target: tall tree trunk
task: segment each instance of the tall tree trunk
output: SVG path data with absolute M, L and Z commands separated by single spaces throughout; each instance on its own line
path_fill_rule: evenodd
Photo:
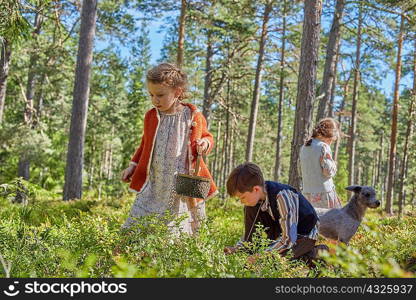
M 80 34 L 75 75 L 74 91 L 69 141 L 68 145 L 67 162 L 65 176 L 65 181 L 63 197 L 64 200 L 76 199 L 80 199 L 82 195 L 82 172 L 84 160 L 84 145 L 88 106 L 90 74 L 93 50 L 93 44 L 95 33 L 97 5 L 97 0 L 84 0 L 81 15 L 81 23 Z
M 221 121 L 218 121 L 217 128 L 217 133 L 215 139 L 215 154 L 213 164 L 214 165 L 213 172 L 214 173 L 216 178 L 218 178 L 218 164 L 220 159 L 219 158 L 219 139 L 221 132 Z
M 380 147 L 378 160 L 378 164 L 376 180 L 376 186 L 379 187 L 380 180 L 380 176 L 382 171 L 383 163 L 384 143 L 384 131 L 381 132 L 380 143 Z
M 414 51 L 413 74 L 413 88 L 408 111 L 408 118 L 407 127 L 403 152 L 403 156 L 402 165 L 400 176 L 401 180 L 400 180 L 399 203 L 399 215 L 403 214 L 403 210 L 404 202 L 403 204 L 404 192 L 404 187 L 407 182 L 408 157 L 409 144 L 412 139 L 413 131 L 413 120 L 415 112 L 415 107 L 414 109 L 416 98 L 416 38 L 414 44 Z
M 221 157 L 220 164 L 221 162 L 220 171 L 220 184 L 221 186 L 225 186 L 225 174 L 226 156 L 226 138 L 227 133 L 225 128 L 222 141 L 222 146 Z M 225 197 L 225 193 L 223 192 L 221 196 L 223 200 Z
M 210 126 L 210 120 L 212 100 L 211 96 L 212 74 L 212 60 L 214 53 L 212 39 L 212 32 L 208 29 L 207 36 L 207 47 L 206 54 L 205 69 L 204 92 L 203 110 L 203 114 L 206 119 L 208 126 Z
M 0 126 L 2 122 L 5 104 L 5 100 L 7 87 L 7 81 L 11 56 L 11 47 L 10 42 L 6 39 L 4 39 L 2 45 L 0 45 L 1 48 L 0 53 L 1 53 L 0 60 Z
M 35 99 L 36 105 L 35 109 L 36 113 L 35 117 L 33 121 L 33 127 L 36 127 L 40 121 L 43 111 L 44 91 L 44 86 L 46 79 L 46 74 L 44 71 L 41 76 L 41 78 L 38 85 L 38 89 L 36 94 L 35 95 Z
M 224 161 L 224 186 L 225 184 L 225 178 L 226 180 L 228 174 L 229 156 L 229 151 L 230 131 L 230 113 L 228 109 L 227 109 L 225 113 L 226 113 L 225 133 L 224 138 L 224 144 L 223 148 L 225 160 Z M 229 104 L 228 98 L 227 96 L 226 104 L 227 108 Z
M 232 166 L 236 166 L 236 160 L 237 146 L 238 142 L 233 140 L 232 149 L 232 158 L 231 162 Z M 238 124 L 237 123 L 233 123 L 234 134 L 232 135 L 238 136 L 237 127 Z
M 35 68 L 37 64 L 39 56 L 35 49 L 30 55 L 29 61 L 28 74 L 27 84 L 25 98 L 24 122 L 27 127 L 31 129 L 33 128 L 33 122 L 35 117 L 34 100 L 35 89 L 36 79 L 36 72 Z M 29 180 L 30 176 L 30 159 L 27 153 L 25 152 L 20 155 L 18 165 L 18 177 L 22 177 L 26 180 Z M 42 15 L 38 12 L 35 17 L 33 35 L 38 36 L 41 30 L 43 19 Z
M 373 152 L 373 161 L 371 177 L 371 186 L 375 187 L 376 185 L 377 165 L 378 167 L 378 151 L 376 150 L 374 151 Z
M 354 77 L 353 92 L 352 103 L 351 122 L 349 134 L 350 135 L 349 144 L 349 158 L 348 167 L 349 173 L 348 184 L 352 186 L 355 182 L 354 174 L 355 166 L 355 154 L 356 140 L 355 133 L 356 135 L 357 113 L 357 104 L 359 91 L 360 75 L 361 51 L 361 37 L 362 27 L 362 5 L 360 2 L 359 7 L 357 38 L 356 55 L 354 71 Z
M 389 166 L 388 181 L 387 190 L 386 205 L 385 209 L 386 213 L 391 214 L 393 213 L 393 203 L 392 199 L 393 185 L 393 178 L 395 170 L 395 164 L 397 137 L 397 127 L 399 94 L 399 86 L 401 75 L 401 56 L 403 40 L 404 32 L 404 17 L 402 14 L 400 24 L 400 30 L 398 38 L 398 47 L 396 69 L 396 76 L 394 89 L 394 93 L 392 115 L 392 121 L 391 134 L 390 147 Z
M 336 91 L 337 79 L 337 70 L 340 53 L 341 43 L 339 42 L 338 44 L 335 61 L 334 76 L 332 83 L 331 92 L 330 96 L 329 107 L 328 116 L 332 118 L 334 117 L 334 103 Z
M 229 156 L 227 162 L 228 163 L 227 168 L 227 178 L 230 173 L 232 169 L 233 165 L 234 155 L 233 151 L 234 139 L 234 122 L 231 121 L 230 135 L 229 142 L 229 151 L 228 149 Z
M 88 189 L 91 190 L 92 190 L 94 177 L 95 163 L 95 156 L 97 152 L 96 147 L 96 139 L 95 135 L 92 135 L 92 136 L 91 157 L 89 169 L 88 184 Z
M 313 108 L 315 99 L 316 85 L 316 77 L 318 57 L 318 53 L 320 29 L 320 22 L 322 7 L 322 0 L 306 0 L 304 6 L 304 15 L 303 30 L 301 46 L 301 53 L 297 91 L 297 97 L 295 119 L 293 133 L 289 177 L 289 184 L 300 190 L 300 176 L 298 168 L 299 153 L 302 145 L 309 135 L 312 123 Z
M 362 172 L 361 163 L 359 162 L 357 162 L 357 166 L 358 165 L 356 169 L 357 169 L 357 178 L 356 182 L 359 184 L 364 185 L 366 185 L 362 183 L 362 174 L 361 170 Z
M 255 82 L 253 93 L 253 97 L 252 101 L 250 118 L 249 125 L 249 129 L 247 141 L 246 156 L 246 161 L 252 161 L 253 149 L 256 127 L 258 108 L 259 101 L 260 97 L 260 90 L 262 75 L 262 71 L 264 56 L 264 50 L 267 37 L 268 25 L 271 9 L 272 11 L 272 2 L 268 2 L 265 7 L 263 16 L 263 20 L 262 29 L 259 46 L 259 51 L 256 69 Z
M 184 54 L 184 45 L 185 29 L 186 11 L 186 7 L 187 5 L 186 0 L 181 0 L 181 10 L 179 26 L 178 48 L 177 51 L 177 64 L 180 68 L 183 64 Z
M 351 73 L 349 73 L 348 79 L 347 79 L 343 88 L 343 96 L 341 104 L 339 111 L 338 119 L 340 127 L 341 129 L 342 127 L 342 116 L 344 112 L 345 104 L 349 95 L 349 84 L 351 77 Z M 335 143 L 334 157 L 333 157 L 335 161 L 337 161 L 339 156 L 339 148 L 341 143 L 341 139 L 339 138 L 338 138 Z
M 283 18 L 282 16 L 283 22 L 282 29 L 281 44 L 280 67 L 280 75 L 279 90 L 278 113 L 278 123 L 276 143 L 276 152 L 274 174 L 274 180 L 278 182 L 280 177 L 281 171 L 281 153 L 282 131 L 282 116 L 284 93 L 284 73 L 285 61 L 286 39 L 286 35 L 287 23 L 286 16 L 287 10 L 286 6 L 287 4 L 286 0 L 284 0 L 283 7 Z
M 383 178 L 383 187 L 381 191 L 382 193 L 382 197 L 385 204 L 386 202 L 386 197 L 387 187 L 389 176 L 386 176 L 388 175 L 389 163 L 388 157 L 389 155 L 389 150 L 390 144 L 388 139 L 386 139 L 386 159 L 383 165 L 384 174 L 382 175 L 386 175 L 381 178 Z
M 109 167 L 108 178 L 110 181 L 113 177 L 113 151 L 114 153 L 113 146 L 113 142 L 115 135 L 115 128 L 113 124 L 111 132 L 110 144 Z
M 331 96 L 332 85 L 334 84 L 334 80 L 336 75 L 336 58 L 337 54 L 338 46 L 340 42 L 340 24 L 342 20 L 344 11 L 345 4 L 345 0 L 337 0 L 335 9 L 327 47 L 326 56 L 323 79 L 318 94 L 320 99 L 316 119 L 317 123 L 321 119 L 329 115 L 329 107 Z
M 227 111 L 226 119 L 227 125 L 227 149 L 226 174 L 226 178 L 227 178 L 231 168 L 232 154 L 233 133 L 233 120 L 229 118 L 231 117 L 231 113 L 230 112 L 229 107 L 231 107 L 231 98 L 230 96 L 231 92 L 230 83 L 230 79 L 228 76 L 227 81 L 227 103 L 226 101 Z

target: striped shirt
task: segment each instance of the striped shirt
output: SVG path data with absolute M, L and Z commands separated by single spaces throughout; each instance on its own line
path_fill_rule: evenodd
M 297 240 L 298 235 L 297 231 L 299 203 L 299 198 L 298 194 L 290 190 L 282 190 L 277 196 L 276 201 L 277 199 L 278 208 L 280 215 L 279 221 L 281 228 L 282 232 L 281 236 L 277 240 L 273 242 L 267 250 L 269 251 L 274 250 L 280 252 L 282 252 L 293 247 Z M 317 224 L 308 235 L 309 238 L 316 240 L 318 235 Z M 268 211 L 274 220 L 274 217 L 270 208 L 270 204 L 268 210 Z M 268 200 L 266 196 L 266 201 L 268 204 Z
M 298 237 L 297 229 L 299 212 L 299 198 L 298 194 L 290 190 L 286 189 L 278 193 L 276 197 L 280 217 L 279 222 L 282 231 L 281 236 L 266 249 L 268 251 L 275 251 L 282 252 L 291 248 L 295 245 Z M 261 205 L 260 209 L 269 213 L 271 217 L 275 220 L 275 216 L 273 215 L 268 197 L 266 192 L 266 200 Z M 307 236 L 308 238 L 316 240 L 318 239 L 318 222 Z M 239 247 L 243 246 L 243 240 L 241 239 L 237 242 L 236 246 Z

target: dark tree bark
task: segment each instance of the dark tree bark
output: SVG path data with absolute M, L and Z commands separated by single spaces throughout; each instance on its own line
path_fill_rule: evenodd
M 44 86 L 46 79 L 46 73 L 42 73 L 41 77 L 39 81 L 37 92 L 35 94 L 35 104 L 36 102 L 35 113 L 36 111 L 35 117 L 33 120 L 33 126 L 36 127 L 40 121 L 41 118 L 43 113 L 44 90 Z
M 213 173 L 214 173 L 216 178 L 218 177 L 218 164 L 220 160 L 219 157 L 219 139 L 221 132 L 221 121 L 218 121 L 217 128 L 217 133 L 215 139 L 215 154 L 213 162 L 214 167 L 213 170 L 214 170 Z
M 205 69 L 204 92 L 203 110 L 203 114 L 206 119 L 208 126 L 210 125 L 210 120 L 212 100 L 211 94 L 212 76 L 212 58 L 214 54 L 212 42 L 212 32 L 208 29 L 207 36 L 207 47 L 206 54 Z
M 377 165 L 378 167 L 378 151 L 376 150 L 377 151 L 373 151 L 373 161 L 371 177 L 371 186 L 375 187 L 376 185 Z
M 409 143 L 412 139 L 413 133 L 413 119 L 415 116 L 415 110 L 414 105 L 415 107 L 416 91 L 416 38 L 414 44 L 414 52 L 413 75 L 413 88 L 409 106 L 408 111 L 408 119 L 404 147 L 403 151 L 402 166 L 400 174 L 400 178 L 399 205 L 399 215 L 402 215 L 403 211 L 404 203 L 404 193 L 405 195 L 404 187 L 407 182 L 408 158 Z
M 354 79 L 352 101 L 351 124 L 349 133 L 350 137 L 349 142 L 349 161 L 348 165 L 349 175 L 348 184 L 351 185 L 355 184 L 355 179 L 354 175 L 355 171 L 355 154 L 356 140 L 355 133 L 356 135 L 357 111 L 357 105 L 359 89 L 360 77 L 361 50 L 361 45 L 362 21 L 362 5 L 359 4 L 358 26 L 357 33 L 357 38 L 356 55 L 354 71 Z
M 246 161 L 252 161 L 253 149 L 256 127 L 259 100 L 260 98 L 260 89 L 262 77 L 262 70 L 264 58 L 264 51 L 267 38 L 268 24 L 270 17 L 270 13 L 272 9 L 272 2 L 268 2 L 265 7 L 263 17 L 262 30 L 259 45 L 259 51 L 256 69 L 255 82 L 253 93 L 253 97 L 251 107 L 251 112 L 250 116 L 248 136 L 247 140 L 246 157 Z
M 276 144 L 276 152 L 274 174 L 274 180 L 278 182 L 280 177 L 281 171 L 281 153 L 282 131 L 282 116 L 284 93 L 284 79 L 285 81 L 284 74 L 285 61 L 286 41 L 286 31 L 287 27 L 286 16 L 286 7 L 287 3 L 284 0 L 283 7 L 283 14 L 282 18 L 283 20 L 281 42 L 280 69 L 279 93 L 278 110 L 278 124 Z
M 313 108 L 315 99 L 316 85 L 316 78 L 320 29 L 320 22 L 322 7 L 322 0 L 306 0 L 304 6 L 304 15 L 303 30 L 301 46 L 301 54 L 299 70 L 299 76 L 297 88 L 297 98 L 295 118 L 293 133 L 289 177 L 289 184 L 300 190 L 300 176 L 298 166 L 300 148 L 309 135 L 312 123 Z
M 225 127 L 224 142 L 224 146 L 223 148 L 225 160 L 224 161 L 224 181 L 223 186 L 225 186 L 225 181 L 228 175 L 229 158 L 230 158 L 229 150 L 230 136 L 230 113 L 228 109 L 225 112 Z M 228 91 L 226 99 L 226 105 L 228 108 L 229 102 L 229 88 Z
M 181 10 L 179 26 L 178 48 L 177 51 L 177 64 L 180 68 L 183 64 L 184 54 L 184 47 L 185 29 L 186 15 L 186 11 L 187 5 L 186 0 L 181 0 Z
M 376 186 L 379 187 L 380 181 L 380 176 L 382 171 L 383 163 L 384 144 L 384 133 L 382 130 L 380 138 L 380 148 L 378 154 L 378 162 L 376 180 Z
M 398 47 L 396 69 L 396 76 L 394 89 L 394 93 L 392 115 L 391 137 L 390 142 L 389 170 L 388 177 L 386 204 L 385 211 L 389 214 L 393 214 L 393 203 L 392 199 L 393 187 L 393 180 L 395 169 L 395 164 L 397 141 L 397 124 L 399 104 L 399 86 L 401 75 L 401 56 L 402 48 L 404 33 L 404 17 L 402 14 L 400 24 L 400 30 L 398 38 Z
M 0 124 L 2 123 L 5 104 L 5 100 L 7 87 L 7 81 L 11 56 L 11 47 L 10 42 L 6 39 L 4 39 L 2 45 L 0 45 L 1 48 L 0 53 L 1 53 L 0 60 Z
M 234 131 L 235 133 L 234 123 L 235 122 L 231 121 L 230 135 L 229 142 L 229 152 L 228 150 L 229 155 L 227 163 L 227 178 L 231 171 L 233 166 L 234 156 L 233 148 L 234 146 Z
M 231 118 L 231 114 L 228 108 L 227 110 L 226 118 L 227 136 L 227 151 L 226 172 L 226 179 L 231 170 L 232 164 L 233 155 L 232 151 L 233 139 L 233 128 L 234 130 L 233 121 Z M 227 82 L 227 100 L 226 104 L 227 108 L 231 107 L 231 96 L 230 80 L 228 77 Z
M 337 70 L 340 53 L 341 43 L 338 43 L 338 44 L 335 61 L 334 77 L 332 83 L 331 92 L 330 96 L 329 107 L 328 116 L 332 118 L 334 117 L 334 101 L 336 93 L 337 78 L 336 73 L 337 75 Z
M 343 96 L 340 109 L 338 113 L 338 121 L 340 125 L 340 128 L 342 128 L 342 116 L 344 113 L 345 104 L 349 95 L 349 83 L 351 78 L 351 74 L 353 73 L 349 73 L 348 79 L 347 79 L 343 88 Z M 332 158 L 336 161 L 338 160 L 339 152 L 339 148 L 341 143 L 341 139 L 339 138 L 338 138 L 335 143 L 334 157 Z
M 226 155 L 226 146 L 227 148 L 226 141 L 227 136 L 226 138 L 227 133 L 225 128 L 222 141 L 221 158 L 220 162 L 221 166 L 220 167 L 220 184 L 221 186 L 225 186 L 225 176 L 226 178 L 225 171 L 225 167 L 227 158 Z M 225 195 L 224 191 L 221 195 L 222 199 L 226 198 L 225 197 Z
M 95 33 L 97 5 L 97 0 L 84 0 L 81 13 L 81 23 L 80 34 L 75 75 L 74 91 L 69 141 L 68 145 L 67 162 L 65 176 L 65 183 L 63 196 L 63 200 L 80 199 L 82 195 L 82 172 L 84 160 L 84 145 L 88 106 L 89 90 L 90 73 L 92 61 L 93 48 L 93 44 Z
M 345 0 L 337 0 L 332 23 L 331 29 L 329 34 L 329 38 L 327 46 L 326 56 L 323 79 L 318 94 L 320 99 L 316 119 L 317 123 L 321 119 L 329 115 L 329 107 L 331 96 L 332 85 L 335 85 L 334 81 L 336 74 L 336 58 L 337 54 L 338 46 L 340 42 L 340 24 L 342 20 L 344 11 L 345 4 Z
M 364 185 L 366 184 L 362 184 L 362 178 L 361 180 L 362 175 L 361 177 L 362 173 L 362 170 L 360 162 L 358 162 L 358 165 L 356 169 L 357 169 L 357 178 L 356 182 L 359 184 Z

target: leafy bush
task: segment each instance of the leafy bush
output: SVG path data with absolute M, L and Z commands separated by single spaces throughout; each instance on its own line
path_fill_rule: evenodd
M 95 198 L 64 202 L 57 196 L 45 195 L 24 206 L 11 203 L 6 197 L 0 197 L 0 253 L 6 262 L 11 263 L 10 276 L 17 277 L 279 277 L 414 277 L 416 256 L 414 247 L 415 243 L 416 220 L 415 215 L 408 215 L 400 219 L 385 216 L 379 211 L 370 211 L 366 221 L 360 228 L 348 247 L 341 245 L 333 245 L 327 241 L 321 241 L 331 246 L 331 251 L 323 255 L 323 261 L 314 269 L 309 269 L 305 263 L 262 252 L 267 242 L 263 234 L 256 234 L 254 246 L 261 254 L 255 264 L 247 264 L 247 253 L 241 252 L 227 256 L 223 253 L 224 246 L 233 245 L 243 232 L 242 207 L 235 202 L 212 199 L 207 204 L 208 218 L 196 237 L 185 235 L 173 236 L 166 225 L 169 215 L 164 223 L 153 217 L 141 219 L 135 226 L 134 231 L 121 231 L 120 228 L 128 214 L 133 199 L 131 195 L 118 198 L 103 198 L 99 201 Z M 2 276 L 6 276 L 6 272 L 0 267 Z

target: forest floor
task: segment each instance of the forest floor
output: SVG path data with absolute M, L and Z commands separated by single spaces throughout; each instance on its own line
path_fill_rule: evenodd
M 129 194 L 119 198 L 104 198 L 98 201 L 95 197 L 86 195 L 83 200 L 63 202 L 59 195 L 45 192 L 31 198 L 27 206 L 11 203 L 10 196 L 0 196 L 0 253 L 11 266 L 9 270 L 0 264 L 0 277 L 204 277 L 416 277 L 416 211 L 407 206 L 407 212 L 402 218 L 386 216 L 381 209 L 369 210 L 364 221 L 348 247 L 331 243 L 325 240 L 319 242 L 329 244 L 330 251 L 323 254 L 322 261 L 312 270 L 304 263 L 275 255 L 271 256 L 263 252 L 254 264 L 247 264 L 247 253 L 238 253 L 231 255 L 224 255 L 223 248 L 228 245 L 234 245 L 243 233 L 242 205 L 232 199 L 222 200 L 218 198 L 207 201 L 207 221 L 196 237 L 183 236 L 179 238 L 172 238 L 165 226 L 150 217 L 145 225 L 140 225 L 141 232 L 128 235 L 121 234 L 120 229 L 132 205 L 134 196 Z M 255 245 L 261 251 L 266 245 L 268 241 L 258 234 Z

